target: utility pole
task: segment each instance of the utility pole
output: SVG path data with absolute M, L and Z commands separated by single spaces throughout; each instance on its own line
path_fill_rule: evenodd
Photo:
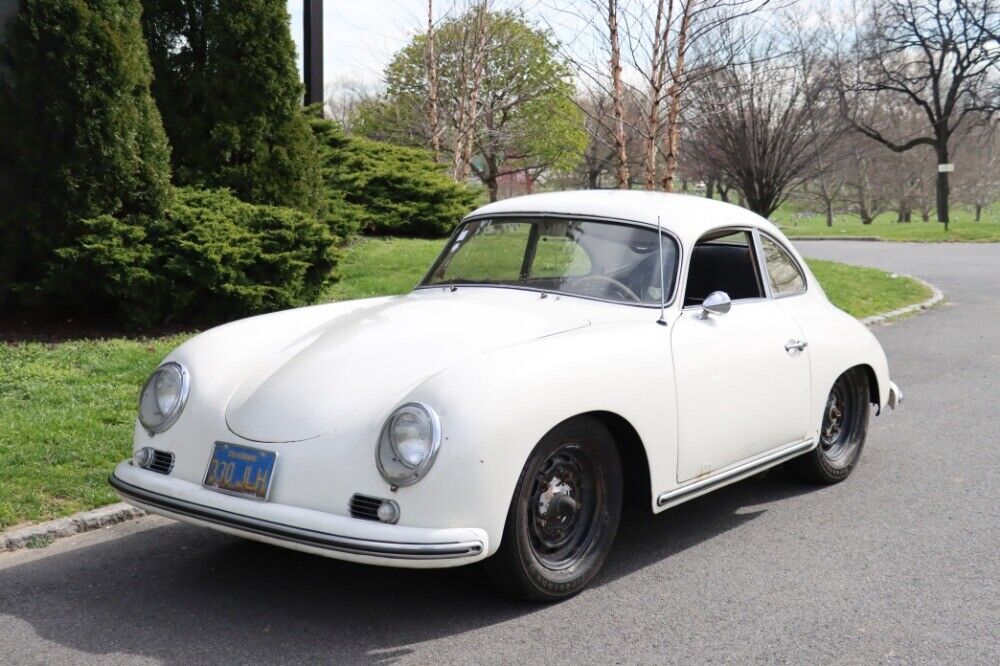
M 318 103 L 323 103 L 323 0 L 303 0 L 304 10 L 303 30 L 304 36 L 304 52 L 303 56 L 304 66 L 305 97 L 304 101 L 306 105 Z

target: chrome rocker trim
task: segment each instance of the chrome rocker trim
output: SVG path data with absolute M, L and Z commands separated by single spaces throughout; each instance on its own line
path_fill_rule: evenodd
M 817 444 L 817 439 L 809 439 L 788 445 L 772 453 L 686 485 L 676 489 L 662 493 L 657 498 L 657 507 L 661 508 L 671 505 L 675 505 L 747 477 L 814 449 Z
M 286 525 L 234 513 L 170 497 L 140 488 L 124 481 L 111 474 L 109 484 L 125 499 L 172 513 L 211 523 L 276 539 L 339 552 L 388 558 L 411 559 L 444 559 L 476 556 L 482 554 L 484 545 L 479 541 L 444 543 L 414 543 L 375 541 L 337 535 Z

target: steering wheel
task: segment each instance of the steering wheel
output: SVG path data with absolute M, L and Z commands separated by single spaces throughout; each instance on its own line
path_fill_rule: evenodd
M 635 302 L 640 302 L 641 299 L 625 284 L 618 280 L 608 276 L 595 274 L 596 275 L 588 275 L 575 278 L 570 282 L 569 286 L 580 293 L 586 295 L 600 295 L 595 293 L 590 289 L 582 285 L 602 285 L 606 287 L 610 286 L 615 291 L 623 298 Z

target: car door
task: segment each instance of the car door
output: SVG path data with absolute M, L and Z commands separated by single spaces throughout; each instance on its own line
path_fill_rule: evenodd
M 745 229 L 727 230 L 707 235 L 693 248 L 686 281 L 684 306 L 671 331 L 677 400 L 678 458 L 678 483 L 717 471 L 809 436 L 810 377 L 808 347 L 800 347 L 802 332 L 793 318 L 770 297 L 770 285 L 763 278 L 757 232 Z M 729 313 L 705 315 L 699 302 L 714 291 L 725 291 L 733 300 Z

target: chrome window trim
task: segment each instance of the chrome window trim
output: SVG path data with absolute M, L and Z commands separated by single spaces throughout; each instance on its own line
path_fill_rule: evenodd
M 756 227 L 738 226 L 723 226 L 712 229 L 702 234 L 694 244 L 691 252 L 707 236 L 723 232 L 745 232 L 751 235 L 752 250 L 757 258 L 756 272 L 765 296 L 739 299 L 731 299 L 731 305 L 744 304 L 750 304 L 771 299 L 768 282 L 761 273 L 764 268 L 759 252 L 760 243 L 756 241 Z M 684 299 L 681 299 L 682 306 L 681 311 L 701 310 L 701 305 L 683 305 Z M 686 298 L 687 281 L 688 273 L 684 272 L 684 297 Z
M 768 239 L 776 244 L 780 249 L 784 251 L 792 262 L 802 279 L 804 286 L 802 290 L 786 294 L 771 295 L 774 300 L 788 298 L 804 295 L 809 291 L 809 280 L 806 273 L 792 251 L 783 243 L 771 234 L 765 231 L 757 229 L 759 237 Z M 770 284 L 770 278 L 768 274 L 767 284 L 769 292 L 771 291 Z M 762 265 L 766 271 L 766 261 L 761 256 Z M 763 255 L 762 243 L 760 249 L 761 255 Z
M 636 220 L 579 214 L 522 211 L 491 214 L 471 215 L 461 220 L 449 237 L 443 249 L 421 280 L 411 291 L 433 289 L 490 288 L 510 289 L 575 298 L 591 301 L 649 309 L 658 309 L 672 306 L 677 299 L 680 289 L 679 279 L 684 267 L 684 247 L 679 237 L 672 230 L 649 223 Z M 577 294 L 526 286 L 490 283 L 436 284 L 424 284 L 438 267 L 443 258 L 446 249 L 451 246 L 463 226 L 470 222 L 503 218 L 533 218 L 540 218 L 599 222 L 646 228 L 672 239 L 677 247 L 677 265 L 674 272 L 674 280 L 671 298 L 663 303 L 638 303 L 600 298 Z
M 769 274 L 767 270 L 766 260 L 761 240 L 762 238 L 759 228 L 753 228 L 752 233 L 754 245 L 754 251 L 757 257 L 758 269 L 761 279 L 761 283 L 767 299 L 773 299 L 774 295 Z

